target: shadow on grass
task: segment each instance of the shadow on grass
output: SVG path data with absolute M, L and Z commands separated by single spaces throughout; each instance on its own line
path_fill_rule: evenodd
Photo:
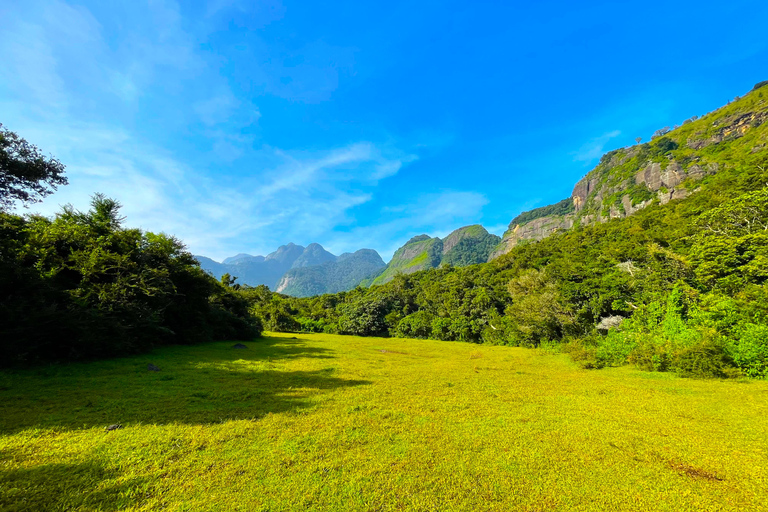
M 292 360 L 301 358 L 322 359 L 336 359 L 331 349 L 306 345 L 307 339 L 296 336 L 290 338 L 284 337 L 265 336 L 253 342 L 243 342 L 248 349 L 232 349 L 235 355 L 245 360 L 262 359 L 268 359 L 274 361 Z M 226 349 L 210 355 L 211 361 L 219 357 L 226 360 L 231 360 L 231 346 Z
M 233 343 L 164 348 L 148 355 L 91 363 L 50 367 L 44 371 L 15 372 L 5 381 L 13 384 L 0 392 L 0 432 L 8 434 L 31 428 L 81 429 L 120 424 L 125 428 L 141 424 L 207 424 L 244 419 L 258 419 L 268 414 L 299 413 L 320 405 L 324 395 L 338 389 L 370 384 L 369 381 L 344 379 L 336 376 L 333 365 L 318 369 L 318 359 L 330 362 L 335 359 L 331 350 L 306 345 L 302 339 L 267 338 L 246 343 L 247 349 L 232 349 Z M 150 362 L 162 368 L 159 372 L 147 371 Z M 307 362 L 297 361 L 301 358 L 308 358 Z M 299 369 L 304 365 L 310 369 Z
M 21 512 L 36 512 L 74 510 L 97 510 L 106 512 L 120 510 L 129 502 L 134 505 L 141 501 L 151 489 L 144 478 L 134 478 L 116 485 L 104 484 L 120 476 L 115 471 L 109 470 L 94 462 L 47 464 L 34 467 L 0 471 L 0 509 Z

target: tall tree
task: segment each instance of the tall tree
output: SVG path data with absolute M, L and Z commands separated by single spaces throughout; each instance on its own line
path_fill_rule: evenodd
M 35 146 L 0 124 L 0 210 L 10 209 L 17 200 L 24 204 L 38 202 L 44 197 L 55 191 L 58 186 L 67 184 L 67 180 L 64 176 L 65 166 L 55 158 L 46 156 Z

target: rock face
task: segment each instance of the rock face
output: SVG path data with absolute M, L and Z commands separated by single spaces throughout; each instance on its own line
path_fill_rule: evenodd
M 350 290 L 365 280 L 375 277 L 386 266 L 377 251 L 369 249 L 362 249 L 352 253 L 346 253 L 319 265 L 302 266 L 293 268 L 286 272 L 278 284 L 276 290 L 277 292 L 298 297 L 304 297 Z
M 712 125 L 718 128 L 714 133 L 706 134 L 703 132 L 697 132 L 693 137 L 688 139 L 686 143 L 689 148 L 698 150 L 714 144 L 720 143 L 724 141 L 731 140 L 745 136 L 750 129 L 758 126 L 764 123 L 768 120 L 768 111 L 736 113 L 717 120 Z
M 572 213 L 563 213 L 563 202 L 521 214 L 510 225 L 501 242 L 490 255 L 489 260 L 500 257 L 522 242 L 540 240 L 556 232 L 570 229 L 577 224 L 585 225 L 628 216 L 652 204 L 665 204 L 673 200 L 686 198 L 696 190 L 696 182 L 734 162 L 734 155 L 759 154 L 768 144 L 768 100 L 762 99 L 756 88 L 744 98 L 694 121 L 688 121 L 682 126 L 648 143 L 612 151 L 603 156 L 598 166 L 575 184 L 571 197 Z M 699 151 L 714 145 L 721 145 L 719 150 Z M 740 148 L 732 154 L 728 153 L 732 148 Z M 559 214 L 549 214 L 557 209 Z
M 499 245 L 493 250 L 489 256 L 489 261 L 508 252 L 522 241 L 529 240 L 540 240 L 560 230 L 566 230 L 573 227 L 575 219 L 575 214 L 569 214 L 564 216 L 547 216 L 539 218 L 523 224 L 510 225 L 510 229 L 505 233 Z

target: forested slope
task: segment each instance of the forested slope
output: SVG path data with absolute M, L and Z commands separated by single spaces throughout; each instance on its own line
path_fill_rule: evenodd
M 394 275 L 391 281 L 381 286 L 301 300 L 251 295 L 254 312 L 271 308 L 268 324 L 271 329 L 301 329 L 362 335 L 418 337 L 525 346 L 559 343 L 587 366 L 603 366 L 631 362 L 648 369 L 675 370 L 682 374 L 720 376 L 739 374 L 765 377 L 768 373 L 768 193 L 768 124 L 764 123 L 768 90 L 757 88 L 742 99 L 645 144 L 609 153 L 585 180 L 590 184 L 573 211 L 573 227 L 552 232 L 538 242 L 516 243 L 492 262 L 460 268 L 446 267 Z M 661 186 L 646 176 L 657 166 L 663 170 Z M 629 194 L 632 212 L 616 213 Z M 640 188 L 636 182 L 642 170 L 645 181 Z M 418 244 L 435 243 L 426 237 Z

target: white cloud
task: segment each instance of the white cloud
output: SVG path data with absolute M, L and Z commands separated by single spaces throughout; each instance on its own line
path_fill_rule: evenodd
M 238 100 L 228 91 L 221 94 L 196 103 L 193 108 L 203 123 L 210 125 L 215 125 L 223 123 L 229 120 L 234 110 L 238 108 L 240 104 Z M 256 110 L 257 118 L 261 116 Z
M 70 183 L 32 209 L 46 215 L 52 215 L 64 204 L 70 203 L 79 209 L 86 209 L 91 193 L 102 192 L 121 201 L 129 225 L 173 234 L 186 242 L 194 252 L 217 258 L 244 251 L 268 253 L 278 245 L 292 240 L 305 243 L 327 236 L 335 227 L 350 222 L 349 210 L 372 199 L 369 175 L 374 175 L 378 165 L 396 165 L 399 161 L 381 156 L 381 150 L 369 143 L 355 144 L 343 148 L 311 154 L 293 155 L 272 148 L 264 150 L 281 162 L 269 171 L 244 178 L 239 183 L 223 185 L 170 156 L 160 148 L 135 140 L 124 132 L 97 125 L 60 125 L 31 131 L 40 146 L 55 148 L 57 156 L 66 163 Z M 358 175 L 342 168 L 353 164 Z M 63 138 L 58 135 L 63 132 L 70 135 Z
M 86 9 L 54 0 L 14 5 L 3 11 L 0 52 L 7 57 L 0 61 L 0 122 L 65 163 L 70 184 L 31 209 L 50 216 L 66 203 L 85 210 L 93 193 L 100 192 L 121 201 L 128 225 L 170 233 L 185 241 L 193 252 L 219 258 L 240 252 L 265 253 L 286 242 L 306 243 L 330 238 L 335 227 L 355 224 L 354 209 L 370 201 L 379 181 L 395 175 L 405 164 L 417 158 L 392 146 L 363 141 L 342 144 L 325 150 L 299 151 L 256 145 L 257 134 L 244 135 L 241 126 L 253 126 L 261 116 L 257 107 L 235 96 L 215 67 L 209 69 L 194 38 L 184 31 L 177 2 L 153 0 L 141 16 L 141 29 L 118 33 L 118 44 L 105 39 L 103 28 Z M 271 84 L 272 94 L 304 101 L 322 101 L 337 87 L 339 66 L 333 59 L 339 52 L 323 44 L 280 56 L 277 71 L 288 69 L 294 85 Z M 208 159 L 192 158 L 165 148 L 134 120 L 138 108 L 153 98 L 162 109 L 170 99 L 181 105 L 176 122 L 186 131 L 196 123 L 211 148 L 199 150 Z M 229 173 L 228 162 L 250 162 L 252 173 Z M 447 205 L 435 203 L 422 217 L 451 214 Z M 189 77 L 206 72 L 207 88 L 194 88 Z M 410 223 L 405 219 L 383 227 L 391 233 Z M 224 2 L 212 6 L 212 15 L 234 6 Z M 349 240 L 350 250 L 362 247 Z

